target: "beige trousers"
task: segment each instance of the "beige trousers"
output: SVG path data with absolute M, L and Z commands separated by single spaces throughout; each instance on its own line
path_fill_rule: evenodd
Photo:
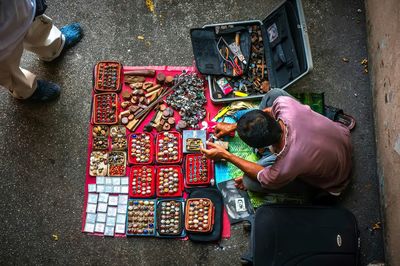
M 25 99 L 31 96 L 36 89 L 37 84 L 36 79 L 36 75 L 19 66 L 24 49 L 32 52 L 38 55 L 41 60 L 50 61 L 59 56 L 65 43 L 65 38 L 57 27 L 54 26 L 52 20 L 48 17 L 44 15 L 36 17 L 26 34 L 23 40 L 16 44 L 14 50 L 0 62 L 0 85 L 9 90 L 15 98 L 21 99 Z

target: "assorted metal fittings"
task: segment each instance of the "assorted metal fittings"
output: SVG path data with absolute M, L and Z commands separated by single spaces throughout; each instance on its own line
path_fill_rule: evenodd
M 187 127 L 190 127 L 195 129 L 199 128 L 199 122 L 203 120 L 206 115 L 206 111 L 204 105 L 206 102 L 206 98 L 204 92 L 204 80 L 195 73 L 182 72 L 182 74 L 175 77 L 176 81 L 175 83 L 180 83 L 175 89 L 172 94 L 167 97 L 166 103 L 174 109 L 178 111 L 180 116 L 182 122 L 177 124 L 177 130 L 181 130 Z

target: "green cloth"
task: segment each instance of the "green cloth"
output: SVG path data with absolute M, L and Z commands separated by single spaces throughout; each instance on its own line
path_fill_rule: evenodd
M 306 199 L 303 195 L 297 194 L 272 193 L 268 194 L 260 193 L 249 191 L 247 191 L 251 203 L 255 209 L 259 207 L 264 204 L 279 204 L 283 203 L 288 204 L 303 204 L 308 201 Z
M 229 144 L 229 152 L 238 156 L 248 161 L 255 162 L 259 161 L 259 157 L 254 153 L 253 149 L 243 142 L 236 133 L 234 138 L 230 139 Z M 233 179 L 238 177 L 243 176 L 243 172 L 237 167 L 231 163 L 228 163 L 228 170 L 230 178 Z
M 322 93 L 291 93 L 291 95 L 297 99 L 302 103 L 310 106 L 312 110 L 321 114 L 324 115 L 324 94 Z

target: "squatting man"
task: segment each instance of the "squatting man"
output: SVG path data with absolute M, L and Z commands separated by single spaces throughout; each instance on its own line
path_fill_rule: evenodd
M 294 192 L 299 193 L 311 187 L 335 196 L 340 195 L 349 183 L 352 164 L 351 154 L 352 150 L 349 128 L 342 124 L 331 120 L 318 113 L 314 112 L 309 106 L 302 104 L 282 90 L 273 89 L 264 96 L 258 109 L 248 110 L 237 116 L 237 124 L 218 123 L 215 128 L 216 137 L 221 138 L 236 130 L 240 138 L 249 146 L 255 148 L 262 157 L 257 163 L 251 162 L 234 155 L 217 144 L 207 142 L 208 148 L 200 150 L 206 157 L 213 160 L 219 160 L 223 159 L 235 165 L 244 172 L 245 176 L 235 179 L 236 185 L 239 189 L 246 189 L 258 192 Z

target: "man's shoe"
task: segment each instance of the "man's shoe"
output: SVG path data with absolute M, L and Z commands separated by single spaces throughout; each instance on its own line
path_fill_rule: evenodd
M 65 43 L 63 48 L 63 52 L 67 49 L 71 48 L 73 46 L 81 40 L 83 35 L 82 29 L 79 23 L 72 23 L 61 28 L 60 30 L 63 35 L 64 35 L 65 39 Z
M 26 100 L 34 102 L 46 102 L 54 100 L 58 98 L 60 94 L 61 90 L 60 86 L 52 82 L 51 82 L 44 80 L 37 80 L 37 87 L 35 91 L 32 96 L 26 99 Z

